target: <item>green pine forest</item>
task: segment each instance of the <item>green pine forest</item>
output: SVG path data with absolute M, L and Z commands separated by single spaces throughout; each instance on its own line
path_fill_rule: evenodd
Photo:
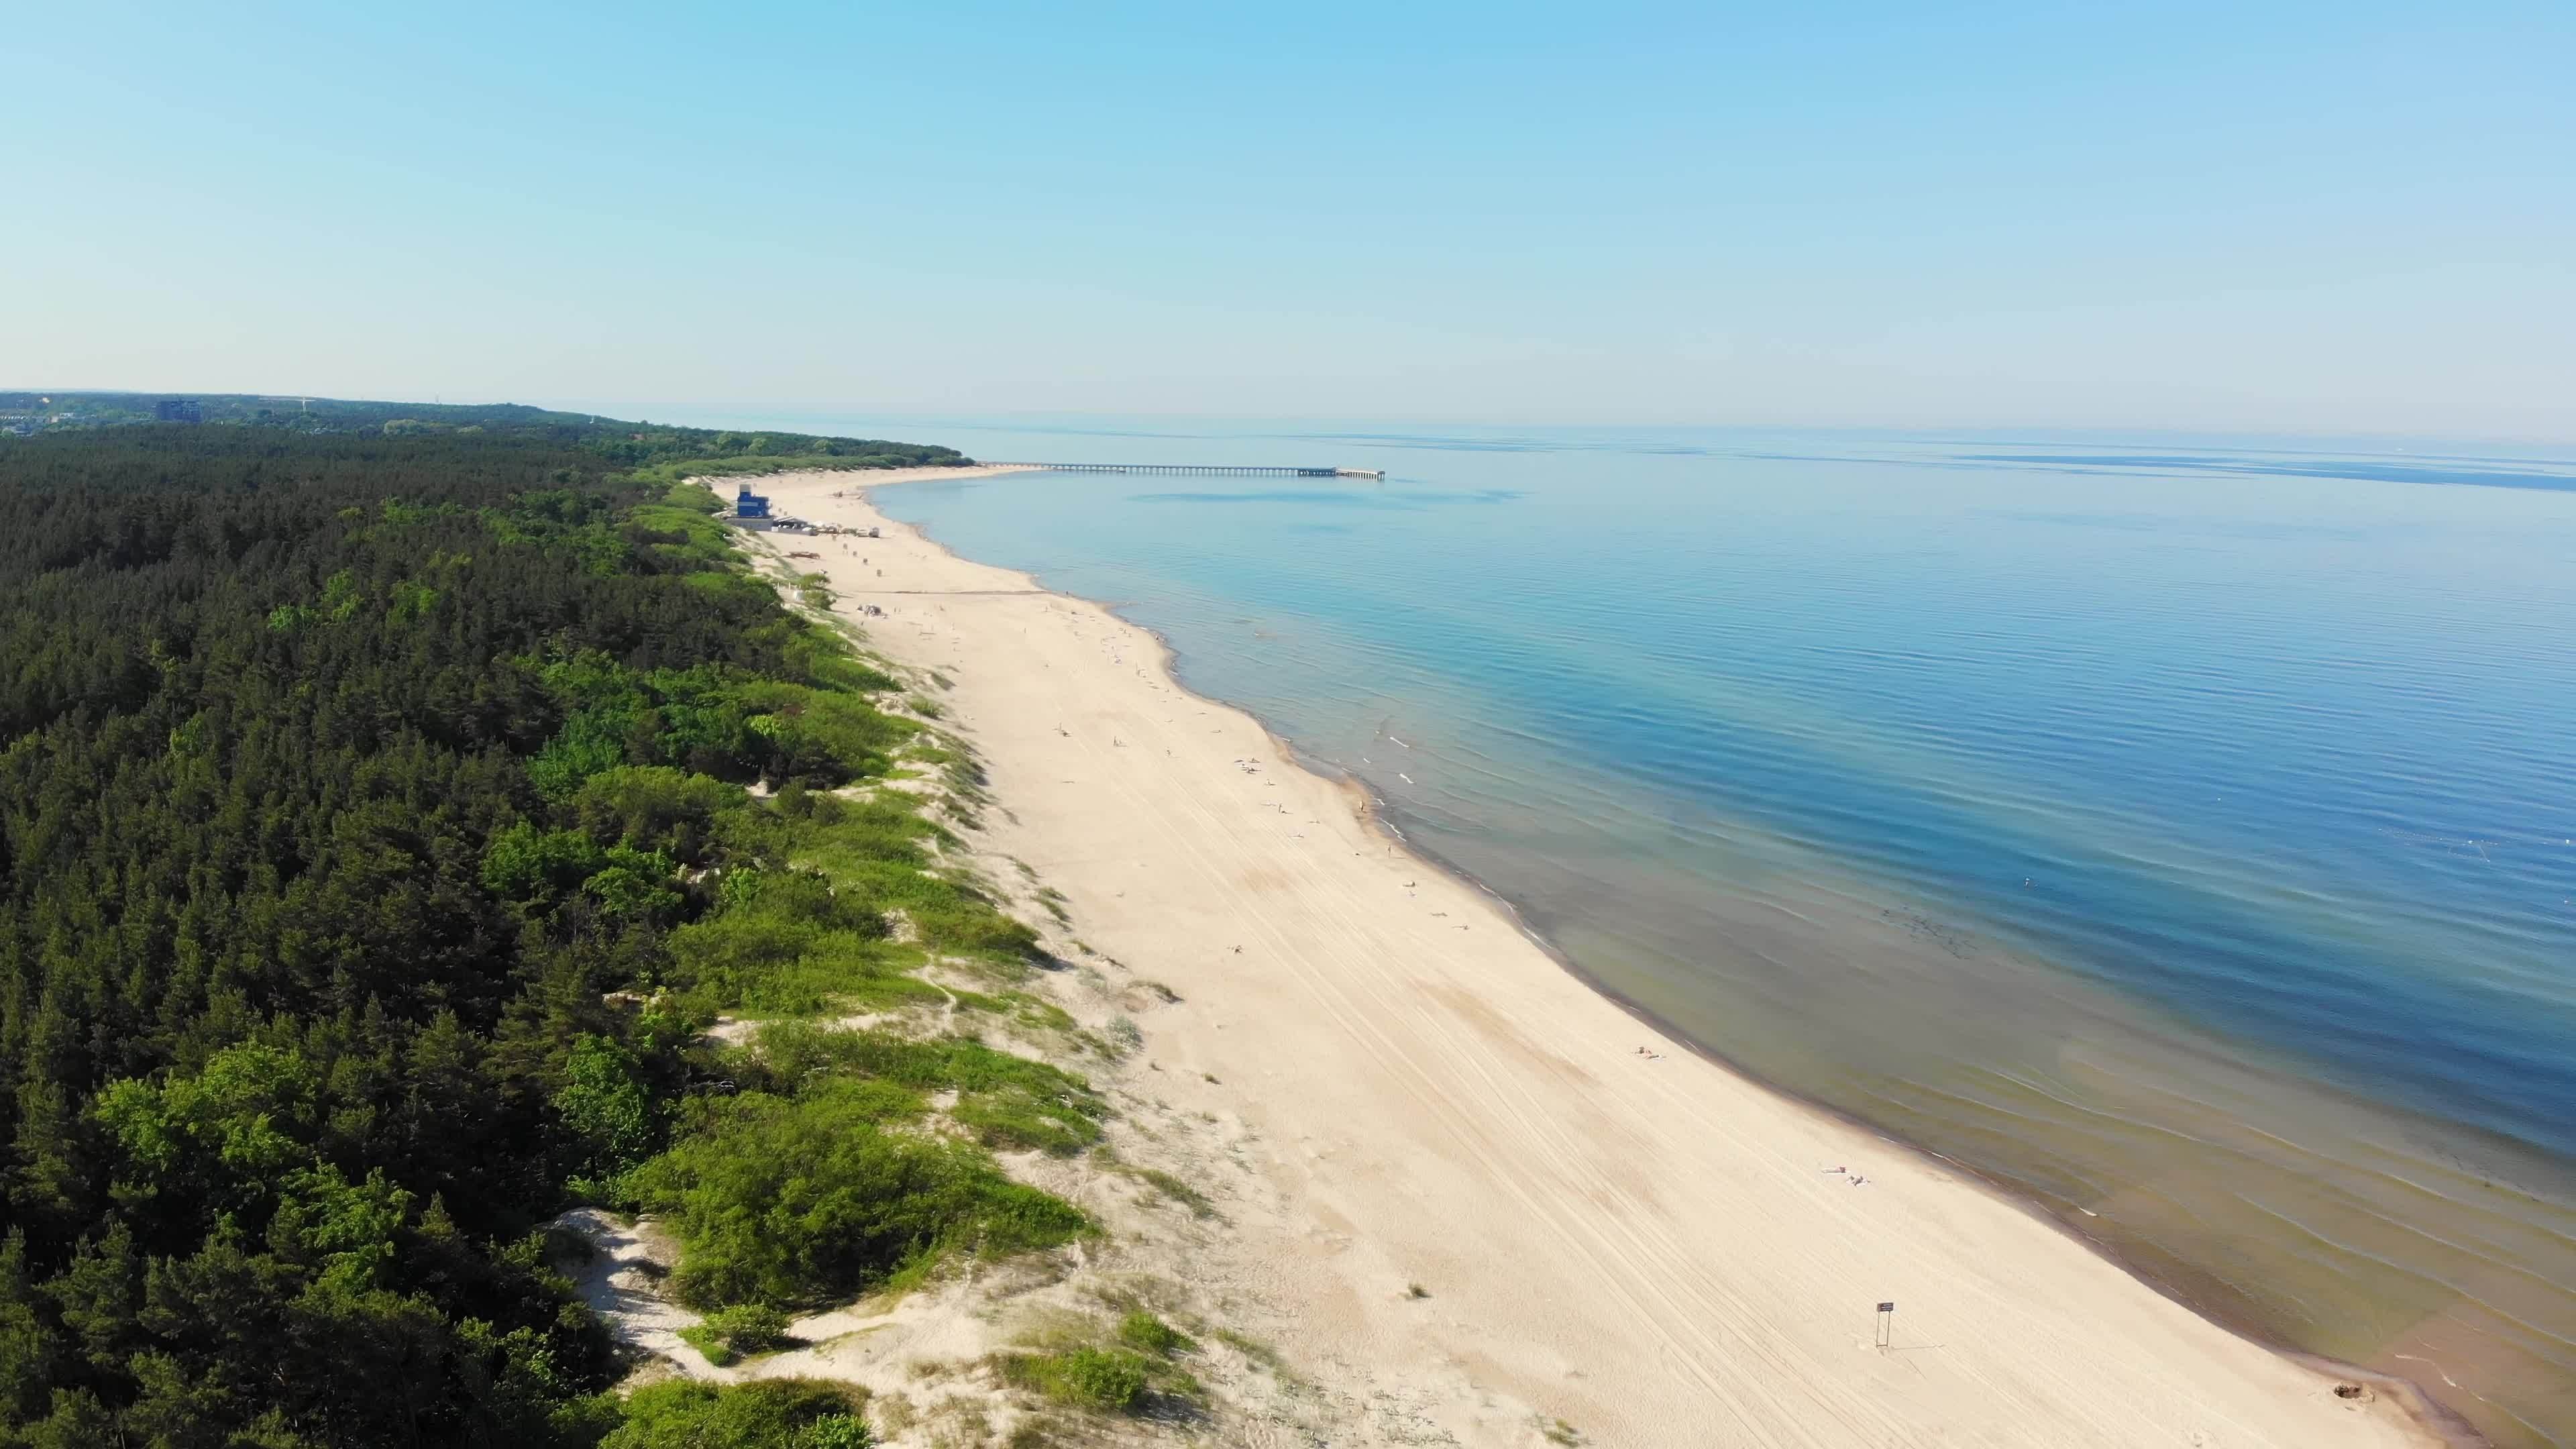
M 208 400 L 208 424 L 58 427 L 0 440 L 0 1434 L 6 1446 L 769 1445 L 832 1449 L 870 1442 L 858 1404 L 829 1384 L 668 1385 L 620 1399 L 612 1342 L 565 1277 L 557 1214 L 579 1205 L 656 1213 L 683 1244 L 675 1291 L 750 1341 L 797 1309 L 917 1280 L 955 1258 L 1061 1244 L 1090 1230 L 1075 1208 L 1002 1175 L 994 1148 L 1078 1152 L 1097 1139 L 1102 1103 L 1078 1077 L 960 1036 L 928 1041 L 802 1026 L 794 1018 L 949 995 L 913 974 L 933 952 L 1023 971 L 1035 937 L 938 856 L 945 829 L 886 777 L 966 769 L 853 643 L 743 567 L 693 475 L 964 461 L 948 450 L 856 440 L 689 430 L 521 410 L 312 403 L 288 413 Z M 721 1046 L 704 1033 L 720 1010 L 773 1020 L 754 1049 Z M 1001 987 L 960 1005 L 998 1013 L 1046 1009 Z M 955 1131 L 904 1130 L 953 1093 Z

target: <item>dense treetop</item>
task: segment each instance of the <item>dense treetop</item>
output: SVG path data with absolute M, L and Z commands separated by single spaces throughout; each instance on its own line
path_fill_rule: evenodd
M 827 459 L 829 467 L 892 467 L 966 463 L 966 457 L 945 447 L 774 431 L 693 428 L 542 409 L 518 404 L 423 404 L 260 395 L 67 392 L 0 392 L 0 442 L 19 429 L 36 434 L 126 427 L 155 421 L 158 403 L 181 400 L 195 405 L 203 425 L 322 437 L 406 437 L 459 435 L 555 446 L 627 468 L 686 462 L 692 472 L 764 471 Z
M 549 1260 L 542 1223 L 582 1200 L 670 1211 L 689 1247 L 683 1275 L 703 1303 L 763 1305 L 864 1288 L 958 1252 L 1044 1245 L 1085 1229 L 1073 1209 L 1001 1178 L 973 1143 L 903 1129 L 941 1089 L 984 1143 L 1078 1150 L 1098 1109 L 1078 1080 L 968 1044 L 835 1043 L 792 1078 L 718 1051 L 698 1033 L 717 1008 L 789 1011 L 932 990 L 909 975 L 929 948 L 1013 960 L 1031 939 L 935 859 L 940 832 L 899 791 L 844 800 L 830 789 L 943 758 L 916 722 L 876 706 L 890 680 L 739 567 L 684 473 L 834 456 L 859 465 L 955 457 L 943 450 L 807 439 L 765 454 L 735 436 L 597 426 L 525 409 L 405 409 L 417 429 L 344 403 L 345 431 L 212 423 L 54 431 L 0 440 L 0 1445 L 655 1444 L 694 1414 L 781 1425 L 766 1443 L 864 1443 L 865 1428 L 824 1389 L 737 1406 L 667 1393 L 629 1423 L 607 1338 Z M 825 1190 L 836 1207 L 799 1236 L 739 1232 L 787 1192 Z M 751 1156 L 787 1143 L 832 1156 L 823 1184 L 770 1181 Z

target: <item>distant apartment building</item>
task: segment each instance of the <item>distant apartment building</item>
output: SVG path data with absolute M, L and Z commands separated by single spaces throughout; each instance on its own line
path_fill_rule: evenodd
M 155 415 L 158 421 L 197 424 L 202 422 L 202 406 L 196 399 L 163 399 L 156 402 Z

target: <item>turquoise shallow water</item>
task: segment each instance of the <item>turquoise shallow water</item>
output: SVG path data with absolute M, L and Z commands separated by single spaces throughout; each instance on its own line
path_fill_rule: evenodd
M 1191 687 L 1254 709 L 1314 761 L 1360 778 L 1416 844 L 1495 887 L 1584 974 L 1742 1067 L 2003 1180 L 2170 1291 L 2267 1337 L 2417 1379 L 2500 1443 L 2576 1444 L 2576 559 L 2576 453 L 1826 435 L 1122 425 L 1056 431 L 882 419 L 867 429 L 1011 459 L 1320 463 L 1387 470 L 1385 481 L 1044 474 L 891 488 L 879 502 L 968 556 L 1024 568 L 1163 633 Z

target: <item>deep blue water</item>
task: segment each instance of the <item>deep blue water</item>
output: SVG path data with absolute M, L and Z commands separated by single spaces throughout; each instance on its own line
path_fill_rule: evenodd
M 916 423 L 878 427 L 1006 459 L 1324 463 L 1387 470 L 1385 481 L 1039 474 L 886 489 L 880 505 L 971 557 L 1031 569 L 1049 586 L 1107 601 L 1169 638 L 1191 687 L 1253 708 L 1312 758 L 1363 778 L 1407 836 L 1498 889 L 1586 973 L 1744 1067 L 2006 1179 L 2173 1290 L 2263 1332 L 2420 1378 L 2435 1363 L 2455 1404 L 2503 1442 L 2576 1443 L 2576 550 L 2576 456 L 2544 450 L 2333 451 L 2320 445 L 1535 430 L 1494 432 L 1165 424 L 1041 431 Z

